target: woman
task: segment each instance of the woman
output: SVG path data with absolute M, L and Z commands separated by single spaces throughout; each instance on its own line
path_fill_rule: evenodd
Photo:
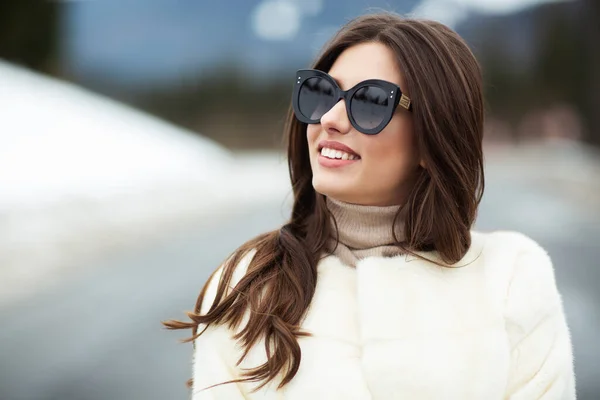
M 484 185 L 482 143 L 484 109 L 480 69 L 471 51 L 456 33 L 439 23 L 401 18 L 390 13 L 362 16 L 348 23 L 327 44 L 311 70 L 299 70 L 294 81 L 293 104 L 287 128 L 289 166 L 294 198 L 291 218 L 281 229 L 259 236 L 240 247 L 213 275 L 201 292 L 190 322 L 170 321 L 164 324 L 171 329 L 193 329 L 194 348 L 193 399 L 515 399 L 575 399 L 572 352 L 569 334 L 549 255 L 532 240 L 516 232 L 471 233 Z

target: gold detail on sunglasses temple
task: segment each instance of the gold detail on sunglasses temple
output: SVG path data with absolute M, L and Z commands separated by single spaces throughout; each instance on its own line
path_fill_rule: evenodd
M 408 97 L 403 94 L 402 93 L 399 104 L 404 108 L 408 110 L 409 110 L 411 102 L 411 101 Z

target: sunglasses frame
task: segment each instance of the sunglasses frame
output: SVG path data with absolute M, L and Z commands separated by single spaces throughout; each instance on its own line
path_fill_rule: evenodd
M 327 73 L 323 71 L 315 69 L 301 69 L 296 72 L 296 82 L 294 86 L 292 102 L 295 115 L 300 122 L 311 124 L 320 123 L 320 119 L 314 120 L 304 116 L 300 110 L 299 103 L 300 90 L 305 81 L 311 78 L 319 77 L 328 81 L 335 90 L 332 108 L 342 99 L 345 99 L 347 116 L 353 127 L 362 133 L 372 135 L 380 133 L 391 120 L 395 110 L 398 105 L 412 112 L 412 103 L 410 99 L 402 93 L 399 87 L 395 84 L 384 80 L 376 79 L 371 79 L 360 82 L 351 88 L 345 91 L 341 89 L 335 80 Z M 360 127 L 352 115 L 350 109 L 350 102 L 357 91 L 366 86 L 373 86 L 378 87 L 385 91 L 390 97 L 384 119 L 377 127 L 369 129 Z

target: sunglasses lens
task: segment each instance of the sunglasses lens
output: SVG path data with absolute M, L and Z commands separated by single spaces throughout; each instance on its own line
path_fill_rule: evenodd
M 364 129 L 373 129 L 378 127 L 385 119 L 390 110 L 388 103 L 390 99 L 386 91 L 380 87 L 372 86 L 365 86 L 356 91 L 351 101 L 350 110 L 354 119 L 359 126 Z
M 322 116 L 333 107 L 335 90 L 332 84 L 325 79 L 318 77 L 313 77 L 306 80 L 300 88 L 298 100 L 299 111 L 307 118 L 314 121 L 319 121 Z

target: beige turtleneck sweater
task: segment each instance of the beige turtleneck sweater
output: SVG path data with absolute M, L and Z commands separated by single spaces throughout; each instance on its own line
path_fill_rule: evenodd
M 390 257 L 401 254 L 402 250 L 395 244 L 392 226 L 395 217 L 402 206 L 368 206 L 346 203 L 327 197 L 326 202 L 332 218 L 332 236 L 328 244 L 328 252 L 340 258 L 346 265 L 355 266 L 357 261 L 365 257 L 374 256 Z M 396 222 L 395 232 L 398 240 L 402 241 L 404 237 L 404 228 L 403 215 L 401 215 Z M 339 243 L 335 240 L 339 233 Z

